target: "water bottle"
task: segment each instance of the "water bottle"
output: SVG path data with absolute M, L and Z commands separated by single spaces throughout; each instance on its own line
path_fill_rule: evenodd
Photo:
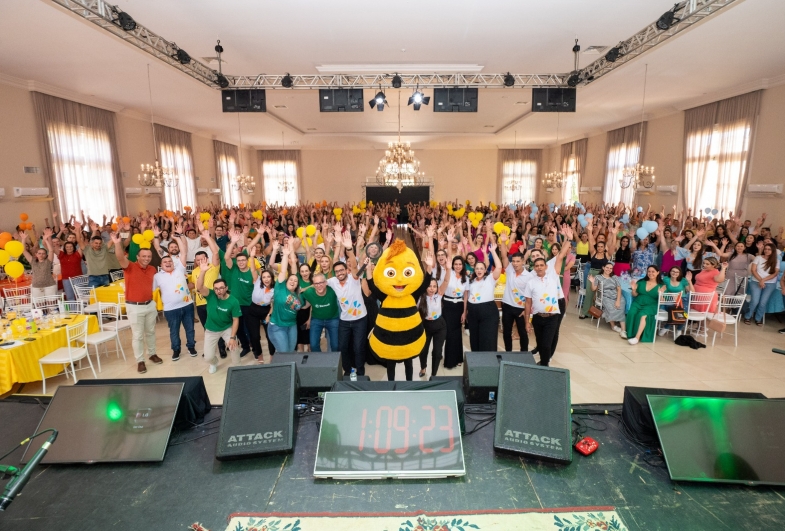
M 350 381 L 357 381 L 357 374 L 356 369 L 352 368 L 350 375 Z

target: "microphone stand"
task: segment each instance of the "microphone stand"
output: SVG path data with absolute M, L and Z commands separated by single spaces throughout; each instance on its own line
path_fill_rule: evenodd
M 15 467 L 0 465 L 0 474 L 9 474 L 14 478 L 7 484 L 3 493 L 0 497 L 0 511 L 5 511 L 18 494 L 20 493 L 31 477 L 33 471 L 41 461 L 57 437 L 58 431 L 54 429 L 47 429 L 32 436 L 21 442 L 17 448 L 26 444 L 34 438 L 51 431 L 50 437 L 33 456 L 29 462 L 20 470 Z

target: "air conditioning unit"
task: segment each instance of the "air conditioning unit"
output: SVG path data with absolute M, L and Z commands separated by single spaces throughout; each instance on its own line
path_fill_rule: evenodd
M 661 186 L 657 185 L 656 188 L 657 193 L 662 194 L 676 194 L 678 193 L 678 189 L 677 185 L 665 185 Z
M 125 191 L 126 196 L 133 195 L 141 195 L 142 193 L 142 188 L 140 187 L 129 187 L 131 188 L 126 188 Z
M 637 188 L 635 192 L 636 194 L 641 195 L 654 195 L 654 188 L 647 188 L 641 186 L 641 187 Z
M 0 199 L 1 199 L 5 198 L 5 188 L 0 188 Z
M 220 188 L 214 188 L 209 190 L 209 194 L 212 195 L 220 195 L 221 193 L 221 192 Z
M 747 190 L 747 192 L 751 194 L 770 195 L 783 195 L 783 184 L 749 184 Z
M 591 187 L 580 187 L 580 193 L 589 193 L 592 191 Z
M 197 188 L 197 194 L 200 195 L 207 195 L 209 192 L 207 188 Z
M 598 187 L 592 187 L 592 191 L 595 192 L 602 192 L 603 188 L 600 186 Z
M 44 187 L 34 188 L 14 187 L 14 197 L 18 198 L 37 197 L 49 197 L 49 188 Z
M 148 195 L 156 195 L 161 194 L 163 190 L 162 189 L 161 187 L 145 187 L 144 189 L 144 193 Z

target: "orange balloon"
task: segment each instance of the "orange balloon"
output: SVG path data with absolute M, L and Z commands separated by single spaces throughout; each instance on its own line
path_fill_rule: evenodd
M 23 221 L 27 221 L 29 218 L 28 214 L 25 213 L 21 213 L 20 216 L 20 220 Z
M 122 221 L 125 223 L 129 223 L 131 218 L 126 216 L 122 218 Z
M 118 227 L 119 226 L 115 223 L 114 222 L 111 226 L 111 227 L 113 231 L 117 231 Z
M 3 232 L 1 233 L 0 234 L 0 239 L 11 239 L 12 237 L 12 235 L 8 232 Z
M 121 216 L 117 216 L 115 220 L 117 223 L 121 223 L 119 222 L 123 221 L 123 218 Z
M 244 208 L 245 204 L 244 206 L 244 203 L 239 203 L 239 208 Z

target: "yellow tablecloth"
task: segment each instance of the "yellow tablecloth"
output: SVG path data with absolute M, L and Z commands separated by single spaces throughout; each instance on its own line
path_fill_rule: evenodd
M 41 331 L 33 336 L 35 341 L 22 341 L 21 345 L 8 349 L 0 349 L 0 395 L 10 391 L 15 383 L 26 383 L 42 380 L 38 360 L 57 349 L 67 345 L 66 326 L 48 331 Z M 99 326 L 96 316 L 89 316 L 77 316 L 69 320 L 64 320 L 64 324 L 75 324 L 87 318 L 88 322 L 88 333 L 99 333 Z M 47 378 L 59 374 L 64 368 L 60 365 L 44 365 L 44 372 Z
M 124 293 L 125 289 L 125 284 L 124 280 L 119 280 L 109 285 L 95 289 L 97 302 L 114 303 L 118 303 L 118 295 Z M 163 310 L 163 306 L 160 293 L 160 288 L 153 291 L 153 298 L 159 311 Z

